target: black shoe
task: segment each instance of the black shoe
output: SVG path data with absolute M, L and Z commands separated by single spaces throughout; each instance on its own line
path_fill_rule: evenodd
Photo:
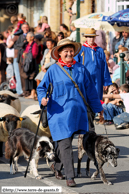
M 75 187 L 76 185 L 75 180 L 74 182 L 74 178 L 68 178 L 66 181 L 67 186 L 70 187 Z
M 56 170 L 55 173 L 55 177 L 60 180 L 63 180 L 63 176 L 61 172 L 61 171 Z

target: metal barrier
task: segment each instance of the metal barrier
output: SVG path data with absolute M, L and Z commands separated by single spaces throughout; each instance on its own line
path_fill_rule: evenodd
M 126 64 L 128 63 L 124 61 L 125 54 L 124 53 L 120 53 L 119 57 L 120 55 L 120 85 L 124 84 L 125 82 L 125 71 L 128 70 L 129 70 L 129 64 Z

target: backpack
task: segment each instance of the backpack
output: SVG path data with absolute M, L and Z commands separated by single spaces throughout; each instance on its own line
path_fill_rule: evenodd
M 33 66 L 32 62 L 33 64 L 33 59 L 32 50 L 33 44 L 36 42 L 33 42 L 30 47 L 28 52 L 25 57 L 25 59 L 23 63 L 23 69 L 25 73 L 28 73 L 30 71 L 32 64 Z

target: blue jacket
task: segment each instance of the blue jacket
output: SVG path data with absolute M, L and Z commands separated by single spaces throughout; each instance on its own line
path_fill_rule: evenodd
M 101 47 L 96 47 L 96 51 L 88 47 L 82 46 L 81 50 L 78 55 L 75 56 L 75 60 L 81 63 L 83 63 L 83 57 L 81 55 L 84 50 L 84 66 L 86 67 L 90 74 L 95 84 L 96 89 L 98 93 L 100 100 L 102 100 L 103 92 L 103 86 L 107 86 L 112 84 L 112 83 L 109 72 L 108 67 L 106 61 L 105 53 Z
M 87 133 L 88 129 L 87 109 L 86 107 L 81 96 L 80 95 L 74 85 L 70 79 L 65 73 L 57 64 L 53 64 L 48 70 L 45 75 L 43 79 L 37 88 L 38 99 L 39 101 L 40 107 L 42 98 L 46 96 L 46 92 L 49 84 L 51 82 L 53 86 L 53 92 L 51 98 L 50 98 L 47 106 L 47 110 L 48 122 L 52 137 L 54 141 L 56 141 L 67 138 L 71 137 L 74 132 L 82 134 Z M 83 65 L 77 62 L 75 62 L 77 63 L 70 68 L 69 68 L 65 66 L 64 68 L 68 71 L 68 73 L 72 75 L 73 80 L 77 83 L 81 91 L 92 109 L 95 113 L 99 112 L 103 109 L 99 100 L 98 95 L 93 82 L 91 78 L 89 73 Z

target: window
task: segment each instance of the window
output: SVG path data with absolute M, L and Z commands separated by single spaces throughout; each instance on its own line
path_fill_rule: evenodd
M 118 11 L 123 10 L 124 9 L 124 5 L 119 5 L 118 7 Z
M 91 13 L 94 13 L 95 11 L 95 0 L 92 0 L 91 11 Z

